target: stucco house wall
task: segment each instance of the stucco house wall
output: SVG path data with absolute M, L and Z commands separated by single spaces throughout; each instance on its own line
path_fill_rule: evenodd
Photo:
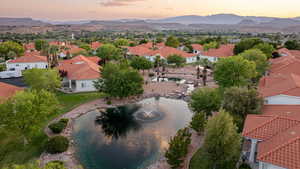
M 35 68 L 45 69 L 48 68 L 48 63 L 46 62 L 33 62 L 29 63 L 31 62 L 25 63 L 11 63 L 7 62 L 6 64 L 7 70 L 23 70 Z
M 73 90 L 76 92 L 84 92 L 93 91 L 97 91 L 97 90 L 94 86 L 94 81 L 98 80 L 97 79 L 93 79 L 91 80 L 76 80 L 76 88 Z
M 263 162 L 259 162 L 259 169 L 286 169 L 288 168 L 283 168 L 275 165 Z
M 300 104 L 300 97 L 295 96 L 283 95 L 278 95 L 274 96 L 270 96 L 265 98 L 265 104 L 273 105 L 277 104 L 281 105 L 279 104 L 288 105 L 295 105 Z

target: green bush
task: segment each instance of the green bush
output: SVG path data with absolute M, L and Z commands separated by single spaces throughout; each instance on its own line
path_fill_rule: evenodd
M 251 169 L 251 167 L 246 163 L 244 163 L 240 165 L 239 168 L 240 169 Z
M 44 169 L 66 169 L 66 167 L 65 167 L 63 162 L 61 161 L 52 161 L 48 163 L 47 163 Z
M 154 77 L 156 75 L 153 73 L 149 73 L 148 76 L 150 77 Z
M 58 121 L 58 122 L 50 124 L 48 127 L 49 127 L 49 130 L 50 128 L 52 132 L 58 134 L 62 132 L 66 127 L 68 123 L 69 120 L 67 119 L 62 119 Z
M 66 137 L 62 136 L 56 136 L 51 138 L 47 141 L 46 146 L 46 151 L 51 154 L 61 153 L 66 151 L 67 150 L 69 145 L 69 141 Z

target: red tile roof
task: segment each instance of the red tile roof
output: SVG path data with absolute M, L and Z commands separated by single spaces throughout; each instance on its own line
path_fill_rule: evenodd
M 27 43 L 23 45 L 26 50 L 34 50 L 35 48 L 35 44 L 33 43 Z
M 278 134 L 270 139 L 258 144 L 258 153 L 257 158 L 260 162 L 261 161 L 269 163 L 286 168 L 291 169 L 300 169 L 300 125 L 296 125 L 296 126 L 290 128 L 284 132 Z
M 95 41 L 97 42 L 92 42 L 91 44 L 91 48 L 95 50 L 102 46 L 102 43 Z
M 153 51 L 148 48 L 141 46 L 136 46 L 134 47 L 127 47 L 129 53 L 133 55 L 142 56 L 150 56 Z
M 295 56 L 294 57 L 295 51 L 293 51 L 283 48 L 278 51 L 282 56 L 278 58 L 272 59 L 270 59 L 271 66 L 269 70 L 270 74 L 279 73 L 284 74 L 288 74 L 292 73 L 300 75 L 300 70 L 298 69 L 300 65 L 300 59 L 297 59 L 299 58 Z M 293 52 L 294 54 L 292 54 Z
M 30 54 L 23 56 L 19 57 L 16 59 L 8 61 L 8 63 L 28 63 L 43 62 L 47 62 L 47 58 L 44 56 L 35 55 L 31 54 Z
M 263 112 L 263 115 L 272 116 L 285 116 L 294 119 L 300 120 L 300 105 L 264 105 L 261 111 Z
M 162 43 L 161 43 L 155 46 L 159 46 L 157 49 L 153 50 L 151 44 L 153 43 L 146 43 L 148 44 L 144 44 L 133 47 L 129 47 L 127 48 L 129 53 L 134 55 L 143 56 L 151 56 L 160 55 L 165 58 L 167 58 L 169 55 L 176 54 L 186 58 L 189 57 L 195 56 L 195 54 L 189 53 L 186 52 L 175 48 L 166 46 Z M 151 47 L 149 47 L 150 45 Z
M 233 50 L 234 50 L 235 45 L 231 44 L 228 44 L 224 45 L 220 45 L 220 47 L 216 49 L 209 49 L 208 51 L 204 51 L 202 54 L 202 55 L 207 56 L 222 58 L 225 57 L 233 56 L 234 54 Z
M 300 76 L 293 74 L 284 75 L 280 74 L 274 74 L 270 76 L 266 76 L 260 79 L 259 85 L 258 88 L 259 93 L 264 97 L 273 96 L 281 94 L 293 96 L 300 96 Z
M 164 43 L 163 42 L 161 43 L 155 43 L 154 46 L 152 42 L 147 42 L 149 43 L 142 44 L 137 46 L 144 47 L 150 49 L 154 48 L 152 47 L 160 49 L 161 48 L 166 47 Z
M 75 45 L 70 45 L 72 46 L 68 46 L 69 49 L 63 51 L 63 53 L 67 54 L 65 53 L 69 52 L 71 54 L 75 54 L 86 50 L 82 48 L 79 48 L 79 47 Z
M 267 140 L 278 134 L 282 132 L 284 132 L 290 128 L 300 124 L 300 121 L 284 116 L 275 116 L 255 115 L 248 115 L 245 122 L 243 133 L 242 133 L 244 137 L 246 137 L 261 140 Z
M 190 45 L 192 46 L 194 50 L 200 51 L 204 51 L 204 49 L 202 45 L 198 44 L 194 44 Z
M 156 55 L 160 55 L 165 58 L 166 58 L 171 55 L 176 54 L 181 56 L 185 58 L 192 57 L 196 55 L 192 53 L 188 53 L 184 51 L 171 47 L 166 47 L 168 46 L 164 47 L 160 49 L 156 50 L 152 52 L 152 56 Z
M 2 101 L 7 99 L 15 95 L 16 92 L 23 90 L 24 89 L 13 85 L 11 85 L 6 83 L 0 82 L 0 102 L 2 102 Z
M 100 77 L 100 69 L 101 67 L 96 63 L 95 62 L 96 59 L 95 58 L 91 58 L 80 55 L 69 60 L 65 60 L 60 62 L 58 67 L 57 67 L 60 71 L 64 71 L 67 72 L 67 78 L 70 80 L 81 80 L 96 79 Z
M 257 157 L 258 160 L 264 162 L 290 169 L 300 169 L 300 105 L 265 105 L 262 110 L 263 115 L 248 115 L 245 122 L 244 129 L 242 135 L 245 137 L 259 140 L 257 152 L 258 152 Z

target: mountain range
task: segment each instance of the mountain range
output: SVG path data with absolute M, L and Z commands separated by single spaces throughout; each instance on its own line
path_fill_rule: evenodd
M 261 16 L 241 16 L 233 14 L 217 14 L 215 15 L 200 16 L 198 15 L 190 15 L 180 16 L 158 19 L 130 19 L 108 20 L 89 20 L 67 21 L 36 20 L 29 18 L 0 18 L 0 26 L 41 26 L 54 27 L 57 25 L 70 25 L 74 27 L 87 27 L 92 25 L 98 28 L 105 29 L 138 30 L 166 30 L 170 29 L 174 30 L 179 30 L 186 29 L 184 30 L 196 29 L 218 31 L 218 30 L 225 31 L 232 30 L 236 31 L 249 32 L 295 32 L 300 32 L 300 17 L 288 18 L 267 17 Z

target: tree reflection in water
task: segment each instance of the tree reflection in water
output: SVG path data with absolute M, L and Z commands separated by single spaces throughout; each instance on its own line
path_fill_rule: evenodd
M 111 137 L 114 139 L 117 139 L 121 137 L 126 137 L 129 132 L 133 130 L 137 130 L 140 128 L 140 124 L 137 122 L 133 114 L 140 108 L 138 105 L 123 105 L 125 106 L 121 106 L 114 108 L 110 108 L 106 109 L 106 111 L 101 112 L 101 115 L 96 117 L 96 123 L 100 125 L 101 125 L 103 131 L 106 136 Z

